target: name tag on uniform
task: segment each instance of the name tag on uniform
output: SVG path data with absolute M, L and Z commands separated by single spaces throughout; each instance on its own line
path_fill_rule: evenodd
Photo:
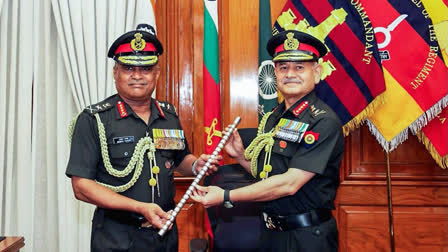
M 124 136 L 120 137 L 117 137 L 113 138 L 113 144 L 129 143 L 133 143 L 134 141 L 134 136 Z
M 287 141 L 299 143 L 301 141 L 304 134 L 309 125 L 309 124 L 297 121 L 282 118 L 276 126 L 276 132 L 275 137 L 279 139 L 282 139 Z
M 156 149 L 178 150 L 182 150 L 185 149 L 185 142 L 184 144 L 185 139 L 184 132 L 183 130 L 173 129 L 153 129 L 153 136 L 154 142 Z

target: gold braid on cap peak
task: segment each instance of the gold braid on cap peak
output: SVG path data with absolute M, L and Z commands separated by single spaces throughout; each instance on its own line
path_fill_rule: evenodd
M 153 65 L 158 62 L 158 57 L 155 55 L 144 56 L 136 55 L 130 55 L 126 56 L 119 56 L 117 60 L 122 63 L 126 64 L 135 65 Z
M 286 61 L 298 60 L 303 61 L 312 60 L 316 60 L 316 57 L 311 54 L 304 51 L 290 51 L 286 52 L 283 52 L 279 54 L 273 58 L 273 61 L 285 60 Z

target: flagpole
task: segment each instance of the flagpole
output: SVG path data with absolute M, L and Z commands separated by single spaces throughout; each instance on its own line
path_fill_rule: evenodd
M 389 224 L 390 244 L 391 252 L 395 252 L 394 239 L 394 233 L 393 218 L 392 199 L 391 179 L 390 165 L 389 154 L 390 153 L 386 152 L 386 159 L 387 171 L 386 175 L 387 179 L 387 188 L 388 204 Z

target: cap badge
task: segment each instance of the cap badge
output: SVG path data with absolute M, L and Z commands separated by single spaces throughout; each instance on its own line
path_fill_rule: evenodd
M 286 35 L 287 37 L 287 38 L 284 42 L 284 49 L 287 50 L 297 50 L 299 46 L 299 40 L 294 38 L 294 33 L 291 32 Z
M 133 36 L 136 38 L 131 41 L 131 48 L 135 51 L 140 51 L 144 49 L 146 45 L 146 42 L 143 38 L 142 40 L 142 35 L 141 33 L 137 33 Z

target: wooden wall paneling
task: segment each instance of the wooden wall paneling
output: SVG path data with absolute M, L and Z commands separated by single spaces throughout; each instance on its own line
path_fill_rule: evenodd
M 258 87 L 257 80 L 258 58 L 258 1 L 253 0 L 247 1 L 221 1 L 222 11 L 222 30 L 221 34 L 223 71 L 222 77 L 223 89 L 223 124 L 227 125 L 232 122 L 236 116 L 241 116 L 240 128 L 249 127 L 258 127 L 258 121 L 257 109 L 258 101 Z
M 194 153 L 195 146 L 202 143 L 197 143 L 193 141 L 193 121 L 195 110 L 194 112 L 193 81 L 193 69 L 194 57 L 193 46 L 194 42 L 193 29 L 193 21 L 191 14 L 193 11 L 193 1 L 184 1 L 177 1 L 176 15 L 171 18 L 177 20 L 178 33 L 177 44 L 174 49 L 177 55 L 177 67 L 178 71 L 175 82 L 176 88 L 175 93 L 177 96 L 177 102 L 178 112 L 184 130 L 187 134 L 186 136 L 192 152 Z
M 245 1 L 220 1 L 220 30 L 219 34 L 220 44 L 220 57 L 221 83 L 222 123 L 224 127 L 231 123 L 238 116 L 242 117 L 238 128 L 254 127 L 258 127 L 258 116 L 257 112 L 258 100 L 258 86 L 257 82 L 258 64 L 258 1 L 254 0 L 249 0 Z M 235 161 L 224 154 L 224 163 L 235 163 Z
M 194 54 L 193 63 L 193 98 L 193 108 L 195 112 L 193 118 L 193 125 L 192 130 L 194 146 L 194 152 L 197 156 L 205 152 L 204 140 L 204 122 L 203 115 L 204 117 L 203 94 L 203 33 L 204 19 L 203 15 L 204 11 L 203 1 L 193 1 L 193 10 L 191 19 L 193 20 L 193 50 Z
M 416 251 L 437 252 L 448 251 L 448 214 L 448 207 L 394 207 L 394 227 L 396 250 L 398 252 Z
M 344 206 L 339 209 L 338 223 L 340 242 L 340 246 L 339 251 L 356 252 L 362 251 L 365 252 L 377 252 L 382 251 L 386 252 L 390 251 L 389 238 L 389 229 L 388 212 L 387 207 L 371 206 Z
M 413 135 L 409 139 L 390 154 L 392 175 L 392 199 L 394 219 L 395 241 L 396 251 L 447 251 L 446 240 L 442 241 L 441 237 L 446 237 L 448 194 L 447 170 L 440 169 Z M 340 251 L 389 251 L 389 232 L 387 206 L 386 169 L 385 153 L 365 126 L 361 127 L 346 138 L 346 151 L 341 168 L 341 185 L 338 191 L 336 203 L 338 224 L 340 232 Z M 379 235 L 382 225 L 385 225 L 384 235 Z M 372 220 L 370 215 L 365 213 L 372 214 L 377 221 Z M 435 222 L 443 223 L 435 228 Z M 368 234 L 375 236 L 370 238 Z M 435 237 L 429 238 L 430 234 Z
M 448 208 L 444 207 L 394 207 L 394 223 L 395 245 L 396 251 L 447 251 L 448 245 L 447 239 L 448 221 L 447 214 Z M 390 251 L 388 212 L 387 207 L 371 206 L 342 206 L 339 211 L 339 221 L 340 251 L 362 251 L 367 252 L 386 251 Z
M 167 50 L 167 1 L 156 1 L 155 13 L 157 29 L 157 35 L 163 46 L 164 52 L 160 58 L 159 56 L 159 64 L 161 72 L 156 88 L 156 98 L 163 101 L 168 101 L 167 88 L 167 56 L 169 52 Z
M 344 170 L 344 175 L 343 180 L 381 180 L 385 181 L 386 176 L 385 172 L 386 160 L 385 153 L 374 137 L 369 131 L 367 127 L 365 126 L 352 132 L 348 138 L 348 143 L 346 146 L 346 152 L 349 152 L 349 165 L 348 169 Z M 417 139 L 416 137 L 410 134 L 408 140 L 398 146 L 398 148 L 390 153 L 391 173 L 392 181 L 403 180 L 447 181 L 448 177 L 448 170 L 441 169 L 435 162 L 421 143 Z

